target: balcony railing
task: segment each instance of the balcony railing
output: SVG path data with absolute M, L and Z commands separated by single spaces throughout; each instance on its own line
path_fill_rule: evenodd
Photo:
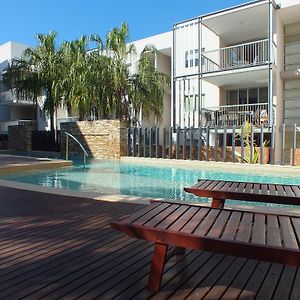
M 32 103 L 34 102 L 33 99 L 26 97 L 21 94 L 18 95 L 15 91 L 14 91 L 8 90 L 10 91 L 1 92 L 0 95 L 0 103 Z
M 205 108 L 201 110 L 201 122 L 203 127 L 210 126 L 214 127 L 217 126 L 226 126 L 230 127 L 235 126 L 241 126 L 247 121 L 251 123 L 255 126 L 268 126 L 268 103 L 258 103 L 256 104 L 230 105 L 214 107 Z
M 222 48 L 215 50 L 207 51 L 202 53 L 202 73 L 220 71 L 245 67 L 254 66 L 267 63 L 269 60 L 269 53 L 268 40 L 267 39 L 243 44 Z

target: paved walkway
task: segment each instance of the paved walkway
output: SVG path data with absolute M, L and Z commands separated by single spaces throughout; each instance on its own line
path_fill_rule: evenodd
M 184 258 L 179 259 L 171 255 L 172 248 L 169 252 L 161 292 L 155 294 L 148 292 L 146 288 L 153 246 L 147 242 L 129 238 L 110 228 L 109 222 L 138 210 L 142 205 L 126 203 L 111 203 L 0 187 L 0 299 L 156 299 L 255 299 L 300 299 L 300 268 L 199 251 L 188 251 Z

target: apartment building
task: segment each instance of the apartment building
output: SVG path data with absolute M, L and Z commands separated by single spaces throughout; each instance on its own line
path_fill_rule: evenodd
M 6 134 L 8 130 L 8 125 L 15 125 L 21 122 L 31 121 L 36 120 L 36 117 L 34 107 L 34 101 L 20 96 L 16 92 L 11 90 L 4 84 L 2 80 L 2 76 L 3 72 L 8 65 L 13 59 L 22 57 L 23 51 L 29 46 L 11 41 L 7 42 L 7 43 L 0 45 L 0 134 Z

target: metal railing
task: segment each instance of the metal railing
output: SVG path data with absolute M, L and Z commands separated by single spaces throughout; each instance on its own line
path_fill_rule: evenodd
M 265 40 L 256 41 L 222 48 L 214 50 L 206 51 L 202 53 L 202 73 L 220 71 L 245 67 L 254 66 L 261 64 L 267 63 L 269 60 L 269 46 L 268 39 L 263 39 Z
M 68 138 L 70 137 L 79 145 L 83 152 L 84 167 L 86 164 L 86 158 L 89 156 L 87 152 L 83 146 L 76 137 L 75 137 L 71 134 L 67 132 L 63 132 L 66 134 L 66 159 L 67 161 L 69 157 L 68 142 Z
M 268 114 L 269 112 L 268 107 L 268 103 L 257 103 L 253 104 L 231 105 L 203 108 L 201 111 L 202 126 L 242 126 L 246 121 L 253 124 L 255 126 L 259 126 L 264 125 L 266 128 L 268 125 Z
M 155 158 L 182 159 L 211 161 L 215 161 L 247 163 L 293 165 L 300 165 L 300 128 L 295 124 L 292 126 L 283 125 L 277 128 L 274 125 L 270 127 L 247 125 L 245 124 L 240 127 L 233 126 L 232 128 L 225 127 L 216 127 L 182 128 L 178 127 L 162 128 L 157 127 L 145 128 L 138 127 L 131 128 L 127 128 L 127 156 Z M 278 128 L 281 137 L 275 140 L 275 133 Z M 280 152 L 275 154 L 275 149 Z
M 25 96 L 26 95 L 18 94 L 18 93 L 14 91 L 8 90 L 9 91 L 1 92 L 0 95 L 0 103 L 24 103 L 29 104 L 27 103 L 33 104 L 34 102 L 34 100 Z

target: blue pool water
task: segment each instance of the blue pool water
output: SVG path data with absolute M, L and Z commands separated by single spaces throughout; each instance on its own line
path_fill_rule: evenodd
M 62 188 L 85 191 L 112 194 L 118 194 L 171 199 L 198 202 L 200 201 L 205 202 L 207 199 L 194 196 L 183 191 L 184 187 L 194 185 L 198 179 L 213 179 L 234 180 L 265 183 L 300 184 L 300 177 L 290 177 L 259 175 L 251 173 L 232 173 L 214 170 L 167 167 L 137 164 L 131 164 L 121 161 L 113 160 L 115 161 L 92 161 L 88 163 L 86 167 L 76 163 L 73 167 L 64 169 L 10 174 L 0 176 L 0 178 L 25 183 L 36 184 L 49 187 Z

